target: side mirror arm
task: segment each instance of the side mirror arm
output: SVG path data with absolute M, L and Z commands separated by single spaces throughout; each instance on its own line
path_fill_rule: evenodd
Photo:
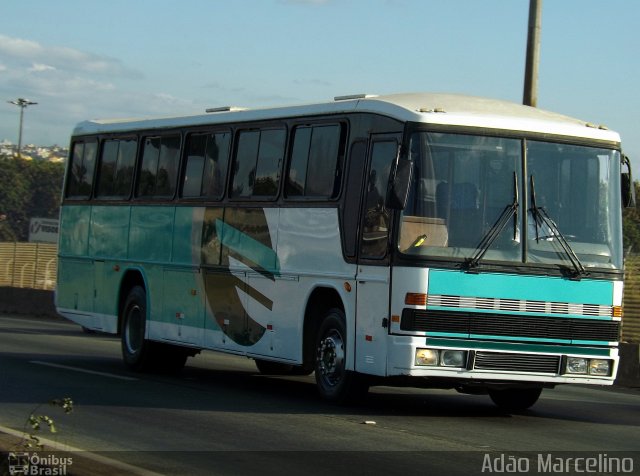
M 621 158 L 622 165 L 627 167 L 627 172 L 621 172 L 621 190 L 622 206 L 626 208 L 631 208 L 635 207 L 636 200 L 635 193 L 635 187 L 633 181 L 631 168 L 631 164 L 629 159 L 626 155 L 622 155 Z

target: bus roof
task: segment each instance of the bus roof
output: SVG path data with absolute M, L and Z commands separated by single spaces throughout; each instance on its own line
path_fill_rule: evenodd
M 93 120 L 79 123 L 74 130 L 74 135 L 88 135 L 140 130 L 150 130 L 190 126 L 223 124 L 299 117 L 363 112 L 379 114 L 402 121 L 409 121 L 438 125 L 453 125 L 489 129 L 530 132 L 590 139 L 619 143 L 619 135 L 603 126 L 594 125 L 574 118 L 528 106 L 500 100 L 453 94 L 409 93 L 376 96 L 360 95 L 337 97 L 333 102 L 262 109 L 246 109 L 231 107 L 211 109 L 212 113 L 187 116 L 139 119 Z

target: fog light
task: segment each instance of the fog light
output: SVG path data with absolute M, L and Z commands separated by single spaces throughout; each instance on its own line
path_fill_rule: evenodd
M 588 369 L 588 360 L 583 358 L 573 357 L 568 357 L 567 361 L 566 370 L 567 373 L 576 374 L 586 374 Z
M 445 350 L 441 352 L 440 365 L 448 367 L 464 367 L 466 364 L 466 358 L 467 354 L 465 351 L 455 350 Z
M 415 365 L 420 366 L 433 366 L 438 365 L 438 351 L 433 349 L 417 349 L 415 356 Z
M 610 361 L 602 359 L 591 359 L 589 363 L 589 375 L 606 376 L 610 376 Z

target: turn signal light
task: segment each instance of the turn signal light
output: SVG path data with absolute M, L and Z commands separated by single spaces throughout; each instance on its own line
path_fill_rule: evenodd
M 405 298 L 405 305 L 426 306 L 427 304 L 427 293 L 406 293 Z

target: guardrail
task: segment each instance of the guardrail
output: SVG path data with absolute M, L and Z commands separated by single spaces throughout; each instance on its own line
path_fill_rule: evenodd
M 48 243 L 24 243 L 0 242 L 0 286 L 46 290 L 55 290 L 57 274 L 57 245 Z

